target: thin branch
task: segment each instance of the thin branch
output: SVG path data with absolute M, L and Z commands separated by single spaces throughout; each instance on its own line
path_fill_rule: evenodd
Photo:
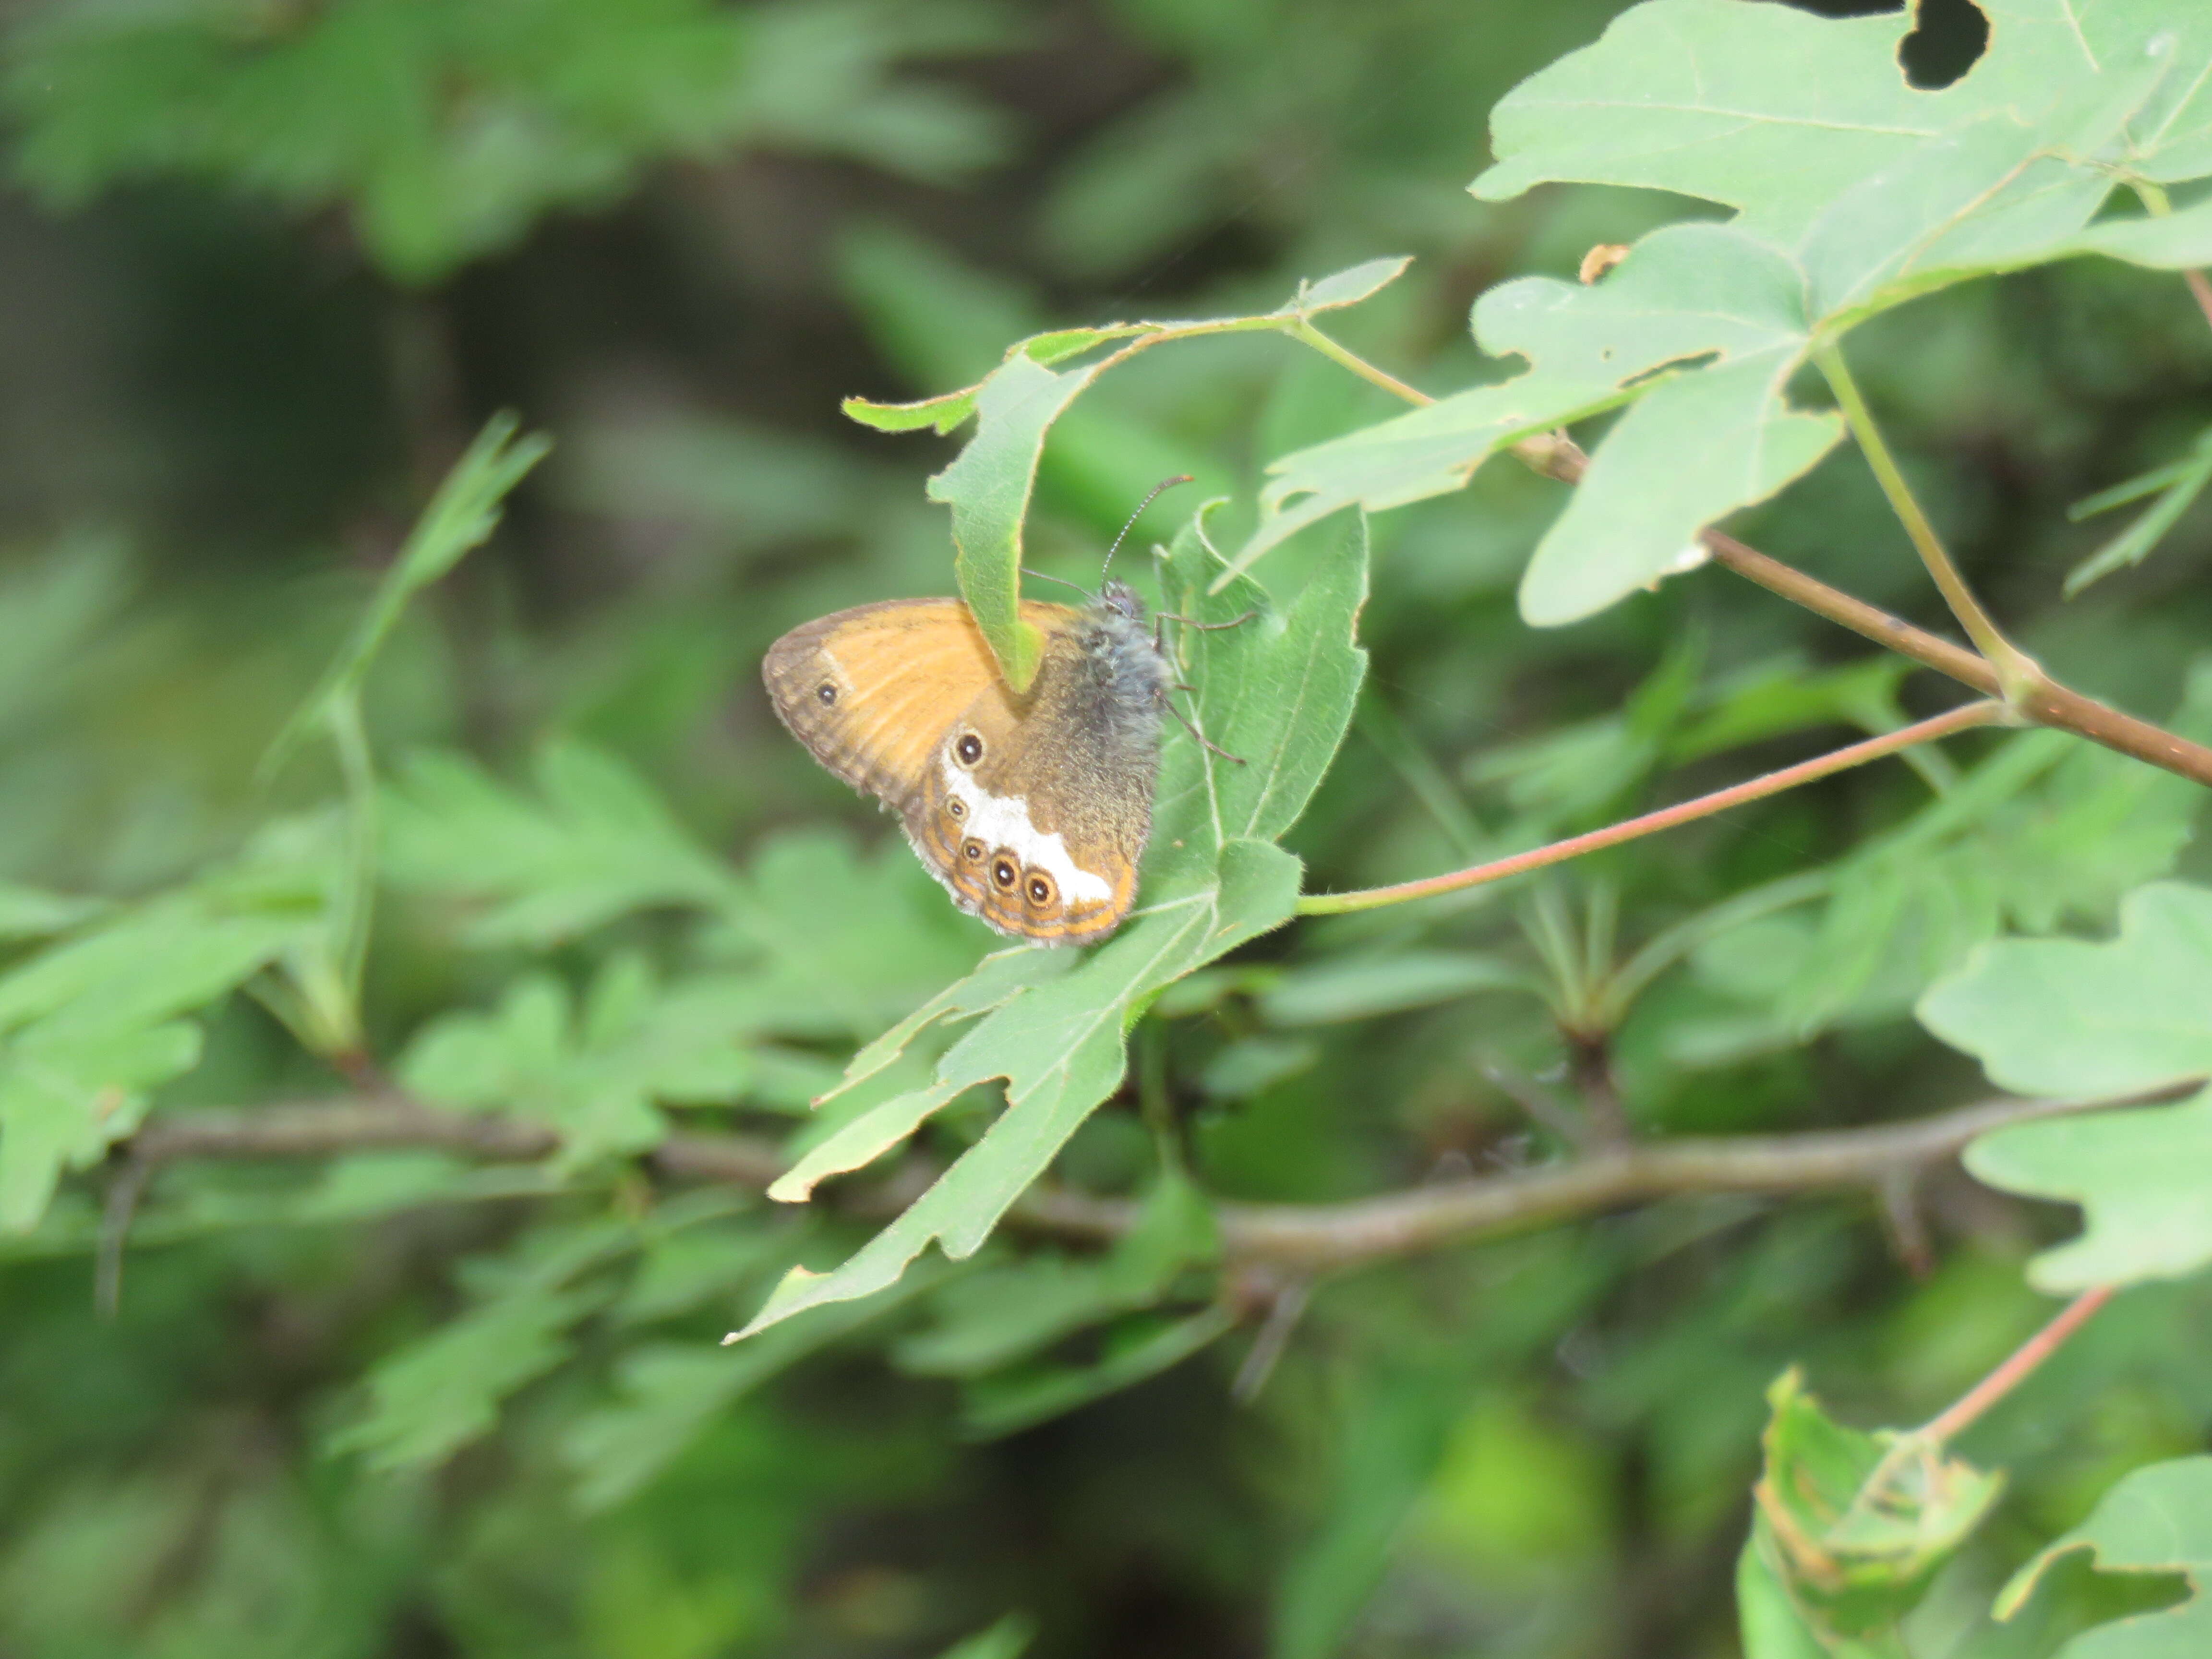
M 2178 1098 L 2194 1085 L 2121 1101 L 1997 1100 L 1905 1123 L 1790 1135 L 1692 1138 L 1644 1143 L 1559 1164 L 1330 1205 L 1231 1205 L 1219 1210 L 1221 1237 L 1231 1256 L 1334 1268 L 1430 1251 L 1444 1245 L 1514 1232 L 1669 1196 L 1725 1193 L 1771 1195 L 1826 1189 L 1873 1187 L 1893 1171 L 1948 1159 L 1979 1134 L 2016 1122 L 2097 1108 Z
M 1905 1123 L 1784 1135 L 1677 1139 L 1607 1149 L 1572 1162 L 1485 1176 L 1332 1205 L 1223 1203 L 1217 1214 L 1227 1261 L 1317 1271 L 1399 1257 L 1680 1194 L 1720 1193 L 1778 1194 L 1834 1188 L 1875 1188 L 1895 1174 L 1948 1158 L 1977 1135 L 2013 1123 L 2062 1114 L 2178 1098 L 2200 1085 L 2194 1079 L 2150 1093 L 2110 1100 L 2000 1099 Z M 549 1127 L 493 1114 L 445 1112 L 386 1095 L 157 1117 L 115 1150 L 125 1168 L 150 1170 L 186 1158 L 292 1158 L 411 1146 L 447 1151 L 496 1162 L 535 1162 L 556 1150 L 559 1136 Z M 647 1158 L 666 1177 L 763 1188 L 788 1165 L 780 1148 L 763 1138 L 732 1133 L 672 1134 Z M 1101 1244 L 1121 1237 L 1138 1223 L 1138 1203 L 1039 1183 L 1009 1212 L 1008 1224 L 1035 1234 Z M 879 1181 L 845 1180 L 829 1191 L 830 1202 L 853 1213 L 893 1214 L 912 1202 L 940 1172 L 927 1160 L 913 1158 Z
M 1973 653 L 1911 625 L 1720 532 L 1708 531 L 1701 538 L 1722 563 L 1746 578 L 1874 641 L 1988 695 L 2002 690 L 1994 667 Z M 2046 677 L 2029 691 L 2014 712 L 2036 724 L 2071 732 L 2111 749 L 2212 787 L 2212 750 L 2083 695 Z
M 1978 654 L 1836 589 L 1723 532 L 1708 529 L 1698 537 L 1717 562 L 1786 599 L 1988 696 L 2002 694 L 1995 667 Z M 2105 704 L 2044 675 L 2015 705 L 2015 714 L 2038 725 L 2064 730 L 2208 787 L 2212 787 L 2212 750 Z M 1510 447 L 1516 458 L 1541 476 L 1574 485 L 1588 470 L 1588 458 L 1572 441 L 1556 432 L 1517 442 Z
M 2006 718 L 2003 704 L 1990 701 L 1967 704 L 1932 718 L 1731 787 L 1626 821 L 1462 871 L 1375 889 L 1338 894 L 1315 894 L 1301 897 L 1297 908 L 1301 915 L 1338 914 L 1374 908 L 1496 882 L 1698 819 L 1876 759 L 1911 745 Z

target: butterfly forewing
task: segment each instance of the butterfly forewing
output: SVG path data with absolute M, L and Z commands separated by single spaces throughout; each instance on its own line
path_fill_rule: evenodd
M 929 770 L 953 720 L 998 681 L 988 652 L 965 606 L 951 599 L 879 602 L 832 614 L 792 630 L 776 641 L 763 661 L 763 678 L 780 718 L 823 765 L 845 781 L 902 811 Z

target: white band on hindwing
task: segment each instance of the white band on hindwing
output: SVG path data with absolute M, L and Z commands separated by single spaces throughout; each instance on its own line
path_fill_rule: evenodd
M 948 798 L 961 800 L 969 815 L 959 822 L 963 836 L 971 836 L 993 849 L 1003 848 L 1013 854 L 1025 866 L 1033 866 L 1047 872 L 1056 883 L 1064 902 L 1110 902 L 1115 894 L 1110 883 L 1077 865 L 1059 832 L 1042 833 L 1033 825 L 1024 800 L 1016 797 L 997 797 L 983 790 L 972 776 L 957 768 L 948 749 L 941 756 L 940 767 Z

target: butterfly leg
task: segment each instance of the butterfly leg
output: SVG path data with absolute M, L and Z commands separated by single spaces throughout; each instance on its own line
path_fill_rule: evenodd
M 1206 750 L 1239 766 L 1249 764 L 1244 758 L 1232 754 L 1212 743 L 1173 702 L 1164 695 L 1162 700 L 1164 704 Z
M 1225 622 L 1206 623 L 1175 613 L 1162 612 L 1157 613 L 1158 619 L 1164 621 L 1171 620 L 1202 631 L 1217 631 L 1242 626 L 1261 614 L 1258 607 L 1253 607 L 1237 617 Z

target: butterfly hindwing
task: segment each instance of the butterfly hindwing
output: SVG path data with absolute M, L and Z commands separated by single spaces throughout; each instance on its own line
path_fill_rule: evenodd
M 1128 617 L 1028 601 L 1022 614 L 1045 640 L 1037 684 L 1018 702 L 1006 690 L 966 606 L 953 599 L 889 601 L 836 613 L 793 630 L 770 648 L 763 672 L 780 717 L 826 768 L 898 813 L 918 855 L 961 905 L 1000 931 L 1049 943 L 1085 942 L 1110 933 L 1131 908 L 1147 831 L 1158 737 L 1149 639 Z

